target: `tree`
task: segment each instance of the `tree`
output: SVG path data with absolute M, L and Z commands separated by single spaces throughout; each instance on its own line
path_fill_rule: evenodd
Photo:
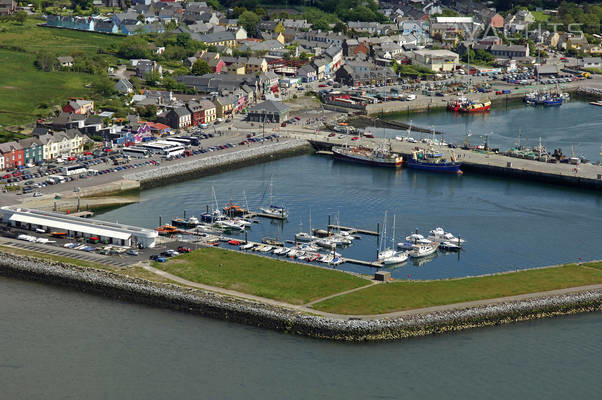
M 149 85 L 155 85 L 161 81 L 161 74 L 157 71 L 150 71 L 152 72 L 148 72 L 145 76 L 146 83 Z
M 239 17 L 239 23 L 247 32 L 255 34 L 257 31 L 256 27 L 260 20 L 259 16 L 253 12 L 249 11 L 244 11 Z
M 211 68 L 205 60 L 199 59 L 192 65 L 191 71 L 193 75 L 203 75 L 212 72 Z
M 347 35 L 348 31 L 348 25 L 342 22 L 337 22 L 333 28 L 334 32 L 341 32 L 345 35 Z
M 23 11 L 19 11 L 14 17 L 15 21 L 17 21 L 22 26 L 27 18 L 27 14 Z
M 37 56 L 35 62 L 34 60 L 34 65 L 39 69 L 46 72 L 54 71 L 57 67 L 58 63 L 55 56 L 51 53 L 46 51 L 41 51 Z
M 150 52 L 148 47 L 148 43 L 143 39 L 139 37 L 127 37 L 121 43 L 117 50 L 117 55 L 122 58 L 129 59 L 150 58 Z
M 156 105 L 151 104 L 149 105 L 136 107 L 136 110 L 139 116 L 143 118 L 152 118 L 157 116 L 157 113 L 158 109 Z
M 72 4 L 74 5 L 74 8 L 79 7 L 80 9 L 87 10 L 93 6 L 93 0 L 72 0 Z
M 94 92 L 98 95 L 104 97 L 109 97 L 115 93 L 114 84 L 112 80 L 105 76 L 106 77 L 101 77 L 92 82 L 91 86 Z

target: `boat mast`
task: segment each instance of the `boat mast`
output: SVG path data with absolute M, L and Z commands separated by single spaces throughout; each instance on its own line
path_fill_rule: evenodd
M 269 207 L 272 207 L 273 201 L 273 181 L 272 183 L 273 175 L 270 179 L 270 195 L 269 199 L 270 199 L 269 203 Z
M 249 209 L 248 202 L 245 191 L 243 189 L 243 196 L 245 203 L 246 210 L 248 213 Z
M 391 242 L 392 242 L 391 248 L 394 249 L 395 249 L 395 244 L 396 220 L 396 215 L 394 215 L 393 220 L 393 221 Z

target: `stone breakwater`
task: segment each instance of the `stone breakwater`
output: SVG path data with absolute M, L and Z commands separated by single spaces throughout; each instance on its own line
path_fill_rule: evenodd
M 351 341 L 393 340 L 410 337 L 449 332 L 567 314 L 602 310 L 602 290 L 592 290 L 554 296 L 539 297 L 518 301 L 512 301 L 468 308 L 420 314 L 411 314 L 393 318 L 356 319 L 343 316 L 328 317 L 312 315 L 288 308 L 225 296 L 216 293 L 127 277 L 107 271 L 81 267 L 0 252 L 0 275 L 50 283 L 76 289 L 84 292 L 142 304 L 146 304 L 279 331 L 328 340 Z
M 257 162 L 267 161 L 300 153 L 310 151 L 311 147 L 306 140 L 291 140 L 283 139 L 277 142 L 269 142 L 240 150 L 213 156 L 174 163 L 173 165 L 166 165 L 153 169 L 133 173 L 125 175 L 123 179 L 138 181 L 142 188 L 156 186 L 168 181 L 171 183 L 207 175 L 245 166 Z

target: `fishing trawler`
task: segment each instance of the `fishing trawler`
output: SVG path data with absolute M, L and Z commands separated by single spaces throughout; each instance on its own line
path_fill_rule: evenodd
M 332 148 L 334 158 L 339 160 L 364 164 L 375 166 L 398 168 L 402 167 L 403 161 L 403 157 L 395 153 L 393 153 L 390 146 L 380 146 L 374 149 L 363 146 L 348 146 L 336 146 Z
M 412 152 L 412 156 L 407 160 L 407 168 L 417 169 L 445 173 L 463 174 L 460 168 L 461 166 L 461 162 L 456 161 L 452 152 L 448 161 L 445 157 L 444 159 L 443 153 L 438 153 L 431 149 L 429 150 L 417 150 Z

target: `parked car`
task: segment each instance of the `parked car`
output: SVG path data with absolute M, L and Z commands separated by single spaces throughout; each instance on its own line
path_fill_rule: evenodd
M 178 247 L 177 251 L 180 253 L 190 253 L 192 250 L 190 248 L 182 246 Z

